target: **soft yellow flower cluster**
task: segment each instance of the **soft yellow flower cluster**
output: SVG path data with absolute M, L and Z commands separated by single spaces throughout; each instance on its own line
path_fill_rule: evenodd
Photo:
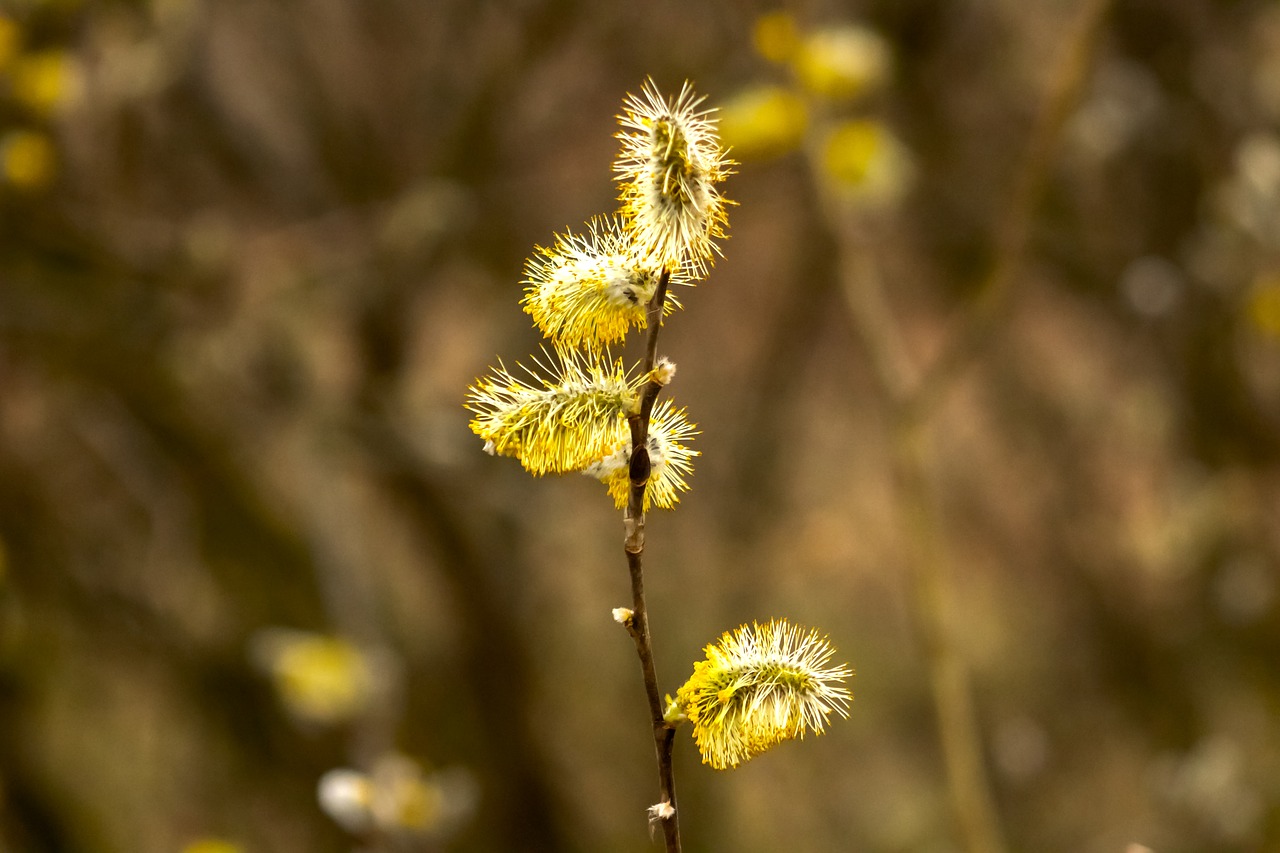
M 887 41 L 871 28 L 852 23 L 836 24 L 804 30 L 788 12 L 768 13 L 757 20 L 753 32 L 755 52 L 787 73 L 787 84 L 756 82 L 729 99 L 721 108 L 721 136 L 741 160 L 764 159 L 806 149 L 823 190 L 835 201 L 856 209 L 882 209 L 894 206 L 911 186 L 914 170 L 910 153 L 884 121 L 867 112 L 876 94 L 885 88 L 892 78 L 892 54 Z
M 582 231 L 558 233 L 550 247 L 539 247 L 525 265 L 522 306 L 552 345 L 522 380 L 501 365 L 469 387 L 466 406 L 474 415 L 470 425 L 491 454 L 514 457 L 532 474 L 582 472 L 600 478 L 619 507 L 626 506 L 630 491 L 631 418 L 638 415 L 641 390 L 653 381 L 665 386 L 675 369 L 668 363 L 652 373 L 630 370 L 609 354 L 608 347 L 681 306 L 671 287 L 692 284 L 706 273 L 725 231 L 727 202 L 716 188 L 732 167 L 719 144 L 715 122 L 687 83 L 675 99 L 665 99 L 649 81 L 638 96 L 628 96 L 620 117 L 622 150 L 613 168 L 621 184 L 619 213 L 590 220 Z M 644 505 L 671 508 L 686 485 L 695 452 L 686 445 L 695 432 L 684 411 L 664 401 L 653 410 L 647 438 L 650 470 Z
M 439 838 L 449 834 L 475 810 L 477 796 L 476 783 L 469 773 L 457 768 L 427 773 L 418 762 L 407 756 L 389 752 L 378 758 L 367 772 L 348 768 L 331 769 L 318 782 L 317 795 L 321 808 L 336 822 L 350 833 L 361 836 L 377 834 L 406 841 L 413 837 Z
M 846 717 L 851 694 L 839 684 L 854 674 L 847 666 L 830 666 L 834 650 L 823 637 L 780 619 L 761 625 L 743 626 L 705 648 L 706 659 L 696 663 L 692 677 L 680 688 L 668 716 L 690 720 L 704 762 L 717 769 L 732 768 L 786 740 L 803 736 L 807 729 L 821 735 L 832 711 Z
M 221 838 L 209 837 L 203 837 L 192 841 L 181 848 L 181 853 L 245 853 L 245 848 L 238 844 Z
M 349 641 L 339 637 L 282 628 L 268 628 L 256 633 L 251 644 L 251 653 L 255 663 L 271 677 L 282 704 L 297 720 L 311 724 L 335 724 L 349 720 L 363 712 L 374 697 L 381 675 L 376 662 Z
M 62 112 L 80 101 L 84 82 L 81 64 L 71 52 L 61 49 L 25 50 L 25 25 L 18 17 L 0 12 L 0 99 L 6 102 L 6 114 L 18 117 L 19 123 L 11 127 L 0 127 L 0 183 L 26 193 L 46 189 L 57 178 L 58 158 L 54 138 L 48 125 Z
M 1274 275 L 1261 278 L 1255 282 L 1247 303 L 1248 314 L 1254 328 L 1263 334 L 1272 338 L 1280 339 L 1280 278 Z

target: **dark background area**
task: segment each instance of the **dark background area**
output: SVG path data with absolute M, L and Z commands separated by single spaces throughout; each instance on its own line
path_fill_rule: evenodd
M 0 850 L 158 853 L 221 837 L 245 852 L 318 853 L 357 845 L 316 803 L 320 775 L 397 750 L 432 768 L 464 770 L 476 790 L 475 810 L 443 839 L 390 839 L 385 849 L 644 851 L 657 785 L 638 663 L 610 608 L 630 603 L 620 519 L 599 484 L 582 477 L 532 479 L 511 460 L 486 457 L 462 407 L 466 386 L 501 357 L 509 366 L 537 348 L 538 335 L 518 306 L 523 260 L 555 233 L 615 207 L 615 115 L 649 75 L 668 93 L 690 78 L 713 107 L 753 84 L 789 78 L 751 48 L 761 4 L 280 0 L 8 1 L 0 33 Z M 1280 836 L 1280 5 L 1262 0 L 1115 0 L 1088 55 L 1083 89 L 1057 135 L 1003 307 L 923 428 L 952 638 L 969 671 L 984 754 L 1005 837 L 1014 851 L 1119 851 L 1137 841 L 1161 852 L 1276 849 Z M 650 520 L 646 578 L 660 681 L 673 694 L 706 644 L 741 622 L 778 616 L 822 629 L 856 672 L 851 718 L 727 773 L 701 766 L 686 731 L 678 734 L 676 772 L 686 850 L 956 851 L 927 664 L 910 605 L 911 538 L 891 467 L 894 424 L 841 281 L 845 243 L 801 152 L 738 165 L 724 256 L 663 329 L 662 350 L 680 366 L 671 392 L 702 430 L 691 492 Z M 1059 0 L 789 5 L 802 32 L 857 22 L 884 37 L 893 69 L 877 92 L 838 108 L 891 126 L 912 166 L 900 199 L 857 215 L 906 350 L 921 365 L 944 351 L 1006 249 L 999 238 L 1031 136 L 1081 4 Z M 283 699 L 261 649 L 281 627 L 343 637 L 370 657 L 379 689 L 333 720 L 310 719 Z

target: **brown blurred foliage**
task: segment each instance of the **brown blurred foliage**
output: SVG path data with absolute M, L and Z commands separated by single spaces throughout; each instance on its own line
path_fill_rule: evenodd
M 316 780 L 334 766 L 363 767 L 388 748 L 474 774 L 479 810 L 452 838 L 413 850 L 649 850 L 643 816 L 656 791 L 641 683 L 630 642 L 609 614 L 629 597 L 618 514 L 587 478 L 535 479 L 480 451 L 461 405 L 466 385 L 499 355 L 515 361 L 538 340 L 517 304 L 522 260 L 556 231 L 613 208 L 614 114 L 648 74 L 669 91 L 688 77 L 714 102 L 776 71 L 751 52 L 751 25 L 767 4 L 284 0 L 10 1 L 13 49 L 0 38 L 0 823 L 0 850 L 172 852 L 203 836 L 275 853 L 350 849 L 356 843 L 317 807 Z M 1280 827 L 1280 6 L 1263 0 L 1117 0 L 1102 33 L 1083 100 L 1064 128 L 1005 315 L 930 424 L 932 490 L 943 521 L 952 598 L 1004 831 L 1013 850 L 1119 851 L 1132 841 L 1165 851 L 1276 849 Z M 839 288 L 833 241 L 799 156 L 740 166 L 725 257 L 664 330 L 663 350 L 681 366 L 673 391 L 703 429 L 694 486 L 677 511 L 650 518 L 648 588 L 660 677 L 673 693 L 705 643 L 742 621 L 780 616 L 822 628 L 857 671 L 852 719 L 725 774 L 701 767 L 683 732 L 676 748 L 683 829 L 688 850 L 953 850 L 932 707 L 905 598 L 903 533 L 890 486 L 885 410 Z M 879 222 L 874 250 L 914 357 L 936 354 L 998 253 L 994 234 L 1074 3 L 1057 0 L 798 2 L 791 9 L 804 25 L 860 19 L 889 40 L 895 75 L 869 108 L 893 127 L 916 163 L 913 192 Z M 255 635 L 275 626 L 342 635 L 380 656 L 389 688 L 358 718 L 330 726 L 292 718 L 252 655 Z

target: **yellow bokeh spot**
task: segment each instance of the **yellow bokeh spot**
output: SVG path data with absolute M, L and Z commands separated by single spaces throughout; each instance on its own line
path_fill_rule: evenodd
M 765 59 L 778 64 L 787 62 L 794 54 L 799 43 L 798 29 L 794 18 L 787 12 L 775 12 L 764 15 L 757 19 L 753 28 L 753 42 L 756 52 Z
M 846 186 L 858 186 L 865 182 L 875 159 L 883 146 L 884 135 L 882 127 L 875 121 L 850 121 L 838 126 L 830 135 L 824 148 L 823 164 L 827 176 L 838 184 Z
M 0 140 L 0 172 L 7 183 L 18 188 L 31 190 L 46 187 L 53 179 L 56 172 L 56 156 L 52 142 L 44 133 L 28 130 L 19 130 L 8 134 Z
M 888 76 L 890 64 L 890 54 L 888 46 L 882 37 L 867 28 L 849 25 L 817 31 L 805 39 L 793 58 L 792 63 L 798 79 L 806 90 L 818 96 L 831 99 L 848 99 L 862 95 L 880 86 Z
M 1248 314 L 1254 326 L 1265 335 L 1280 339 L 1280 278 L 1272 278 L 1261 283 L 1252 294 L 1248 304 Z
M 285 706 L 298 717 L 319 722 L 336 722 L 350 718 L 364 709 L 371 694 L 371 673 L 364 657 L 353 645 L 342 639 L 304 634 L 287 640 L 278 647 L 273 669 L 277 687 Z
M 847 202 L 866 207 L 889 205 L 899 200 L 908 188 L 913 176 L 913 168 L 907 151 L 883 123 L 871 120 L 850 120 L 835 126 L 826 138 L 821 151 L 821 170 L 828 187 Z
M 420 777 L 402 779 L 395 791 L 396 813 L 396 823 L 404 828 L 416 830 L 429 830 L 438 824 L 441 813 L 442 798 L 439 789 Z
M 14 61 L 12 69 L 12 89 L 15 99 L 41 114 L 49 114 L 61 107 L 76 102 L 83 86 L 79 64 L 68 52 L 59 50 L 50 50 L 23 56 Z
M 204 838 L 193 841 L 182 848 L 182 853 L 244 853 L 244 848 L 240 845 L 225 840 L 212 838 Z
M 808 123 L 807 110 L 803 99 L 791 91 L 778 86 L 758 86 L 743 91 L 720 107 L 718 116 L 722 141 L 739 157 L 764 157 L 785 153 L 798 147 L 803 139 Z
M 18 24 L 12 19 L 0 14 L 0 72 L 6 71 L 17 54 L 21 41 L 21 30 Z

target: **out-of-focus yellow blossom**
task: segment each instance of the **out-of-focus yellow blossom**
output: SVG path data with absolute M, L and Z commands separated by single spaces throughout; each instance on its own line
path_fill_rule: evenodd
M 62 107 L 75 103 L 80 97 L 83 82 L 80 65 L 72 55 L 63 50 L 49 50 L 22 56 L 14 61 L 11 69 L 12 89 L 15 99 L 40 114 L 50 114 Z
M 776 12 L 763 15 L 757 19 L 753 27 L 753 44 L 757 53 L 768 61 L 781 64 L 790 60 L 799 46 L 799 31 L 793 15 L 785 12 Z
M 282 702 L 294 717 L 310 722 L 335 723 L 352 718 L 367 707 L 375 688 L 375 672 L 368 658 L 351 643 L 341 638 L 285 629 L 267 629 L 255 638 L 253 651 L 257 660 L 270 674 Z
M 804 100 L 791 90 L 779 86 L 761 85 L 744 90 L 720 107 L 720 129 L 722 142 L 739 158 L 765 157 L 783 154 L 795 149 L 801 144 L 808 125 L 808 115 Z
M 49 186 L 56 174 L 57 159 L 53 144 L 46 134 L 32 130 L 18 130 L 5 135 L 0 141 L 0 171 L 8 184 L 26 190 L 36 190 Z
M 1256 286 L 1248 301 L 1248 315 L 1255 328 L 1270 337 L 1280 339 L 1280 277 L 1274 277 L 1263 280 Z
M 666 717 L 679 719 L 682 714 L 693 724 L 693 734 L 705 763 L 717 769 L 733 768 L 782 742 L 799 737 L 810 731 L 821 735 L 832 711 L 846 717 L 852 694 L 840 684 L 854 675 L 846 665 L 830 666 L 834 650 L 823 637 L 780 619 L 764 625 L 743 626 L 705 648 L 706 659 L 695 663 L 693 676 L 678 690 L 675 706 L 667 708 Z
M 346 830 L 354 834 L 367 832 L 372 823 L 373 783 L 367 774 L 345 768 L 329 770 L 319 781 L 317 795 L 321 809 Z
M 4 15 L 0 15 L 0 73 L 5 72 L 9 67 L 16 56 L 20 47 L 22 34 L 20 27 L 16 21 Z
M 819 30 L 808 36 L 793 57 L 792 64 L 798 79 L 807 91 L 824 98 L 835 99 L 848 99 L 862 95 L 880 86 L 888 77 L 891 59 L 888 46 L 882 37 L 868 28 L 852 25 Z
M 822 142 L 819 164 L 822 178 L 830 190 L 844 202 L 861 207 L 876 207 L 889 206 L 900 200 L 909 187 L 913 176 L 913 168 L 907 151 L 883 123 L 872 120 L 849 120 L 833 127 Z
M 464 771 L 454 769 L 426 775 L 418 762 L 403 755 L 392 753 L 379 758 L 368 773 L 344 768 L 330 771 L 321 778 L 318 787 L 318 798 L 322 809 L 349 832 L 360 834 L 373 830 L 384 832 L 437 836 L 446 833 L 472 812 L 475 802 L 474 780 Z
M 878 122 L 871 120 L 854 120 L 839 125 L 828 134 L 823 150 L 823 167 L 827 176 L 841 185 L 860 185 L 864 183 L 884 145 L 885 130 Z
M 8 0 L 5 5 L 9 8 L 17 10 L 24 7 L 28 10 L 34 11 L 42 8 L 57 11 L 69 11 L 83 5 L 87 0 Z
M 221 839 L 213 838 L 203 838 L 192 841 L 182 848 L 182 853 L 244 853 L 244 849 L 241 845 Z

